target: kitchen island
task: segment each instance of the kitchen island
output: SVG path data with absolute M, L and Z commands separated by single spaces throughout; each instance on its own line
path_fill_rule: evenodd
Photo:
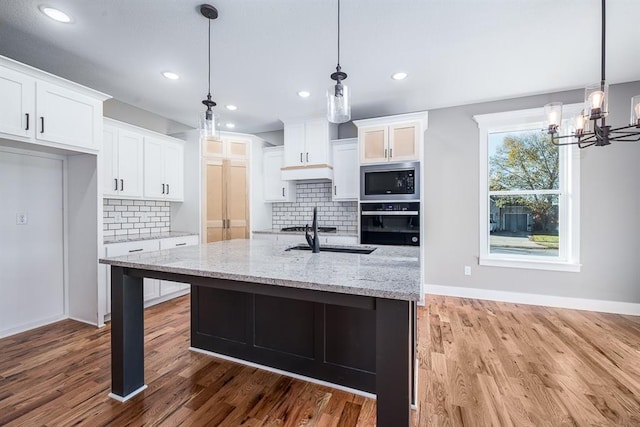
M 142 279 L 146 277 L 191 283 L 191 349 L 253 363 L 368 392 L 377 395 L 377 421 L 379 426 L 408 426 L 415 354 L 415 303 L 420 297 L 418 248 L 379 246 L 370 255 L 322 252 L 317 254 L 302 250 L 286 250 L 289 246 L 267 241 L 233 240 L 100 260 L 112 267 L 112 397 L 125 401 L 144 389 L 144 356 Z

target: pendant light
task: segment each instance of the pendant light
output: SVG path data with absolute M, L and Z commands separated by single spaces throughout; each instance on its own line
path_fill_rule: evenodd
M 547 119 L 548 133 L 553 144 L 558 146 L 567 145 L 576 145 L 580 148 L 585 148 L 591 146 L 604 146 L 609 145 L 614 141 L 636 142 L 640 140 L 640 95 L 634 96 L 631 100 L 631 110 L 630 125 L 614 128 L 606 124 L 606 118 L 608 114 L 608 85 L 605 80 L 605 31 L 606 19 L 605 10 L 606 0 L 601 0 L 601 78 L 600 82 L 586 87 L 584 106 L 582 113 L 573 118 L 572 128 L 576 130 L 566 135 L 560 135 L 560 128 L 562 124 L 562 103 L 556 102 L 545 105 L 545 112 Z
M 329 87 L 327 93 L 327 117 L 329 122 L 336 123 L 343 123 L 351 120 L 351 110 L 349 92 L 348 87 L 341 82 L 347 78 L 347 74 L 341 71 L 340 60 L 340 0 L 338 0 L 338 57 L 336 71 L 330 75 L 330 78 L 337 82 Z
M 200 13 L 208 20 L 208 93 L 206 99 L 201 102 L 207 107 L 205 112 L 200 115 L 199 123 L 200 135 L 203 138 L 218 140 L 220 139 L 219 130 L 217 123 L 217 118 L 212 109 L 217 104 L 212 100 L 211 93 L 211 21 L 218 18 L 218 11 L 214 6 L 206 4 L 200 5 Z

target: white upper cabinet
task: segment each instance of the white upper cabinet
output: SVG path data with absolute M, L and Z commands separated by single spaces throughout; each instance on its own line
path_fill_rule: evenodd
M 334 167 L 332 198 L 335 201 L 357 201 L 359 196 L 359 177 L 358 154 L 358 142 L 356 137 L 351 139 L 337 140 L 332 142 L 333 158 L 333 169 Z
M 331 165 L 331 153 L 330 140 L 337 136 L 337 125 L 329 123 L 325 118 L 305 121 L 284 121 L 284 164 L 282 168 L 282 179 L 287 180 L 310 179 L 331 179 L 333 173 Z
M 102 103 L 108 96 L 65 80 L 56 77 L 0 56 L 0 136 L 25 142 L 82 152 L 95 153 L 99 150 L 102 137 Z
M 33 135 L 35 119 L 35 80 L 32 78 L 23 74 L 0 66 L 0 132 L 6 134 L 27 137 Z
M 184 148 L 182 143 L 172 139 L 144 136 L 144 197 L 148 199 L 164 200 L 183 201 L 184 197 L 183 179 L 184 173 Z
M 103 195 L 130 198 L 142 198 L 143 194 L 143 136 L 137 133 L 105 124 L 103 131 L 103 148 L 102 153 L 103 175 Z
M 284 181 L 282 178 L 282 171 L 284 151 L 282 146 L 274 147 L 265 148 L 263 154 L 263 174 L 264 198 L 266 202 L 274 202 L 295 201 L 295 183 L 291 181 Z
M 98 149 L 99 135 L 102 110 L 102 106 L 93 99 L 89 97 L 55 85 L 39 81 L 36 85 L 36 105 L 37 127 L 36 138 L 45 141 L 93 149 Z
M 393 162 L 399 162 L 420 160 L 424 132 L 427 127 L 427 112 L 420 112 L 393 116 L 353 121 L 358 128 L 358 136 L 360 148 L 360 164 L 366 164 Z

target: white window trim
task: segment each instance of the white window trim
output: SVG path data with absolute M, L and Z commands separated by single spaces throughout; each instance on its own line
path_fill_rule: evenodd
M 474 116 L 474 120 L 479 124 L 479 214 L 480 248 L 479 265 L 490 266 L 573 272 L 580 272 L 580 158 L 579 149 L 574 145 L 561 147 L 560 161 L 565 163 L 564 172 L 570 171 L 571 177 L 562 176 L 560 181 L 566 184 L 561 197 L 570 198 L 562 203 L 567 208 L 561 210 L 559 221 L 561 238 L 566 246 L 557 258 L 501 254 L 491 254 L 489 250 L 489 234 L 488 139 L 489 133 L 523 130 L 527 130 L 537 126 L 544 129 L 544 108 L 531 109 L 480 115 Z M 581 112 L 583 104 L 563 105 L 563 115 L 565 119 Z M 570 229 L 562 229 L 568 225 Z

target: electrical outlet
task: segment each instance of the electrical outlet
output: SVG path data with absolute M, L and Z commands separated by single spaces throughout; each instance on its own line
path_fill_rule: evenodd
M 469 266 L 464 266 L 464 274 L 467 275 L 471 275 L 471 267 Z
M 21 213 L 17 213 L 16 216 L 16 225 L 27 225 L 28 223 L 28 218 L 27 213 L 23 212 Z

